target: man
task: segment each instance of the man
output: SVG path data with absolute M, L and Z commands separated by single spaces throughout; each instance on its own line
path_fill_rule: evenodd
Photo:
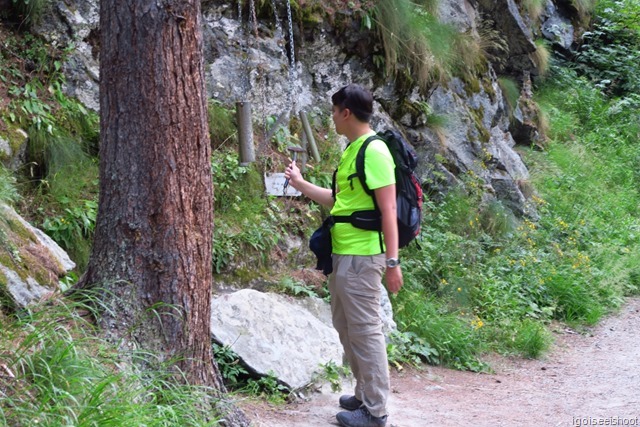
M 356 381 L 355 394 L 343 396 L 338 400 L 341 407 L 348 410 L 337 414 L 337 419 L 343 427 L 384 427 L 387 421 L 386 404 L 390 388 L 385 339 L 379 314 L 382 275 L 385 275 L 387 289 L 392 293 L 398 293 L 403 283 L 402 273 L 399 266 L 394 161 L 385 143 L 377 138 L 366 147 L 365 172 L 367 186 L 373 190 L 382 218 L 383 248 L 380 242 L 380 232 L 360 229 L 347 222 L 336 223 L 332 228 L 333 270 L 329 280 L 333 323 L 338 332 L 347 358 Z M 350 142 L 341 157 L 336 176 L 337 188 L 334 200 L 333 191 L 317 186 L 303 179 L 294 161 L 286 168 L 285 175 L 291 185 L 311 199 L 331 208 L 331 215 L 349 216 L 352 212 L 374 209 L 373 198 L 366 194 L 356 173 L 356 156 L 365 139 L 375 134 L 369 124 L 373 109 L 373 96 L 366 90 L 354 83 L 342 88 L 332 96 L 333 111 L 332 116 L 337 133 L 346 136 Z

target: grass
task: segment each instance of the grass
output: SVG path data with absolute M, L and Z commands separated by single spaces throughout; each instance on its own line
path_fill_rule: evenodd
M 81 301 L 59 299 L 54 302 L 35 306 L 13 318 L 1 317 L 0 354 L 4 363 L 13 374 L 13 378 L 3 377 L 0 381 L 0 424 L 16 426 L 36 425 L 47 426 L 73 425 L 78 426 L 111 426 L 134 425 L 161 426 L 217 426 L 220 418 L 216 417 L 214 393 L 208 388 L 187 385 L 182 378 L 152 355 L 136 352 L 123 354 L 121 349 L 96 338 L 94 328 L 89 320 L 91 297 L 87 295 L 88 299 Z M 127 365 L 121 363 L 123 358 L 135 362 Z M 137 369 L 143 365 L 157 367 L 153 369 Z
M 453 26 L 440 23 L 436 18 L 435 3 L 431 1 L 381 0 L 372 5 L 366 16 L 372 21 L 382 43 L 384 52 L 384 61 L 379 63 L 389 77 L 405 73 L 421 87 L 426 88 L 433 82 L 444 81 L 452 76 L 480 70 L 486 68 L 486 58 L 482 41 L 469 35 L 458 32 Z

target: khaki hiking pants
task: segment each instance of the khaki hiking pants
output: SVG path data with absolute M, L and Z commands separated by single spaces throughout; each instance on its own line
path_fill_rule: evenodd
M 386 415 L 386 404 L 390 388 L 385 338 L 382 331 L 382 322 L 379 314 L 380 304 L 382 275 L 385 270 L 385 255 L 362 256 L 340 255 L 333 254 L 333 272 L 329 281 L 333 324 L 338 333 L 353 374 L 356 380 L 355 396 L 362 401 L 372 415 L 378 417 Z

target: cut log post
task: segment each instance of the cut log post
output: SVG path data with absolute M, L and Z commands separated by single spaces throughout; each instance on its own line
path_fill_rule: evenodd
M 236 114 L 238 126 L 240 164 L 245 166 L 255 161 L 255 151 L 253 141 L 253 136 L 252 113 L 251 103 L 246 101 L 241 101 L 236 103 Z
M 321 158 L 320 157 L 312 131 L 305 112 L 302 110 L 300 110 L 299 114 L 303 127 L 303 129 L 310 147 L 312 156 L 316 162 L 320 162 Z

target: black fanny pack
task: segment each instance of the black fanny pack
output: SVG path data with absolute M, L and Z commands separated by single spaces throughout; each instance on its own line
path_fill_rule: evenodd
M 335 223 L 349 223 L 357 228 L 372 231 L 382 231 L 381 213 L 377 210 L 366 210 L 364 211 L 358 211 L 354 212 L 350 215 L 341 216 L 339 215 L 333 215 L 332 218 Z

